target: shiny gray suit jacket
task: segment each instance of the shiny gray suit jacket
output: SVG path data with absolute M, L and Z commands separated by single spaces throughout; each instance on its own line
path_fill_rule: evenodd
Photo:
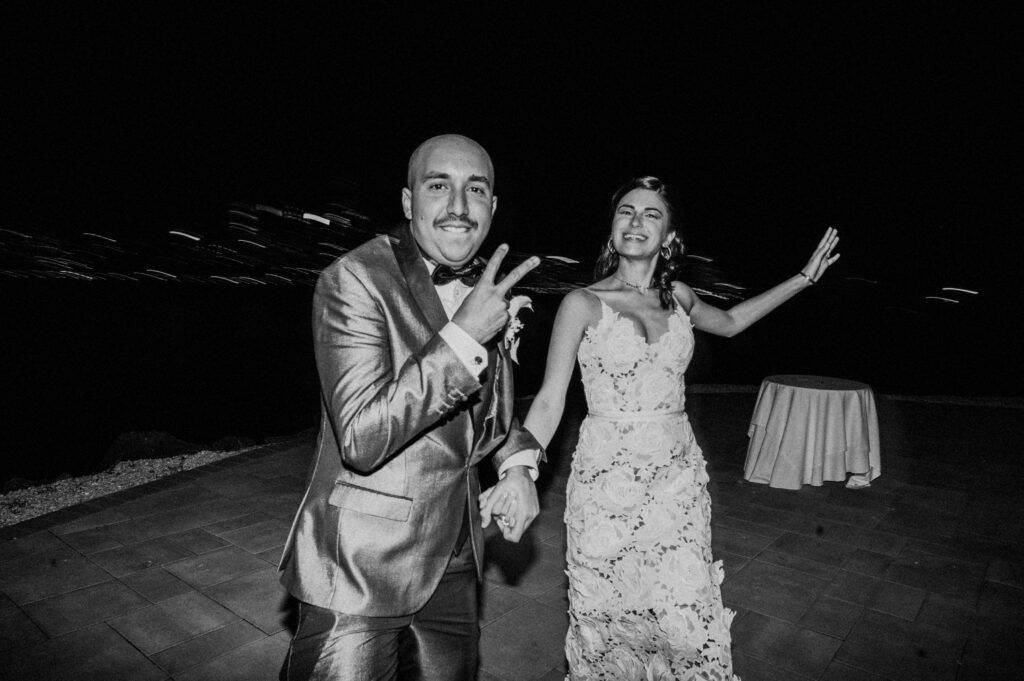
M 467 507 L 471 521 L 470 544 L 481 578 L 483 543 L 477 499 L 480 489 L 476 464 L 491 453 L 496 466 L 514 453 L 541 445 L 512 417 L 513 397 L 511 365 L 499 341 L 490 352 L 488 368 L 478 381 L 437 333 L 448 320 L 408 225 L 393 236 L 379 236 L 335 261 L 322 272 L 315 290 L 313 312 L 315 356 L 320 379 L 322 420 L 308 486 L 287 541 L 281 561 L 281 582 L 301 601 L 348 614 L 370 616 L 400 616 L 418 611 L 433 593 L 450 559 Z

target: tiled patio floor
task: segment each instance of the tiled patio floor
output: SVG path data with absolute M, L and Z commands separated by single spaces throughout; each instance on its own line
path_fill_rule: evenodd
M 879 398 L 883 475 L 869 490 L 849 491 L 838 482 L 791 492 L 740 482 L 748 423 L 756 395 L 697 393 L 690 397 L 691 418 L 712 472 L 715 554 L 726 563 L 725 603 L 739 612 L 733 626 L 735 668 L 745 681 L 774 679 L 847 681 L 927 679 L 931 681 L 1016 678 L 1024 662 L 1024 464 L 1019 453 L 1024 437 L 1024 408 L 918 402 Z M 274 680 L 290 637 L 288 601 L 277 581 L 276 562 L 304 484 L 312 444 L 307 440 L 260 449 L 0 531 L 0 678 L 20 681 L 81 679 L 177 681 Z M 489 534 L 487 575 L 482 602 L 481 681 L 563 680 L 563 638 L 567 623 L 564 566 L 563 495 L 579 416 L 569 419 L 541 482 L 542 513 L 522 543 L 513 546 Z

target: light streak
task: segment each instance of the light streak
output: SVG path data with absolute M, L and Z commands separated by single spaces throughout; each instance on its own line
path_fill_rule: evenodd
M 561 256 L 551 255 L 541 256 L 546 259 L 560 261 L 569 264 L 579 264 L 579 261 L 567 257 Z
M 175 275 L 159 270 L 151 268 L 147 268 L 146 272 L 150 272 L 166 276 L 173 279 L 178 279 Z
M 303 213 L 302 216 L 303 219 L 312 220 L 326 225 L 330 225 L 330 220 L 324 217 L 315 214 L 309 213 Z
M 947 291 L 953 291 L 965 293 L 973 295 L 978 295 L 978 292 L 976 291 L 961 288 L 951 287 L 944 287 L 940 290 Z
M 176 230 L 170 230 L 169 234 L 180 236 L 190 239 L 194 241 L 201 241 L 200 237 L 184 232 Z
M 689 254 L 684 257 L 700 260 L 707 262 L 713 262 L 713 259 L 707 257 L 695 255 L 693 254 Z
M 244 243 L 250 244 L 254 246 L 258 247 L 262 249 L 266 249 L 266 246 L 263 245 L 246 239 L 238 239 L 239 242 Z
M 234 284 L 238 285 L 238 282 L 230 278 L 217 275 L 210 275 L 210 279 L 217 279 L 225 281 Z
M 878 284 L 878 282 L 874 280 L 872 280 L 860 277 L 845 277 L 846 279 L 851 280 L 861 281 L 872 284 Z
M 117 243 L 115 239 L 104 236 L 99 234 L 88 232 L 83 232 L 83 235 L 91 236 L 108 241 L 108 242 Z
M 925 296 L 925 299 L 937 300 L 952 303 L 959 303 L 960 301 L 953 299 L 943 297 L 939 296 Z

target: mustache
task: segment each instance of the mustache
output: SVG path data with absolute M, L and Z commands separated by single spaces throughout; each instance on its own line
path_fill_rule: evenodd
M 461 215 L 449 214 L 446 216 L 435 219 L 434 224 L 435 227 L 444 227 L 448 226 L 465 227 L 476 229 L 478 226 L 478 222 L 472 219 L 467 215 Z

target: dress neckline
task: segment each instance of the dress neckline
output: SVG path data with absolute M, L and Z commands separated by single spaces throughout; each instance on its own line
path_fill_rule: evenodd
M 609 324 L 614 324 L 620 322 L 628 324 L 632 332 L 649 348 L 655 348 L 673 332 L 673 321 L 682 321 L 688 317 L 681 305 L 675 304 L 674 309 L 668 320 L 668 328 L 653 343 L 642 333 L 638 330 L 635 322 L 625 317 L 611 306 L 601 297 L 594 294 L 600 302 L 602 307 L 602 316 L 598 325 L 608 317 L 607 313 L 611 313 Z M 588 327 L 585 334 L 588 335 L 598 327 Z

